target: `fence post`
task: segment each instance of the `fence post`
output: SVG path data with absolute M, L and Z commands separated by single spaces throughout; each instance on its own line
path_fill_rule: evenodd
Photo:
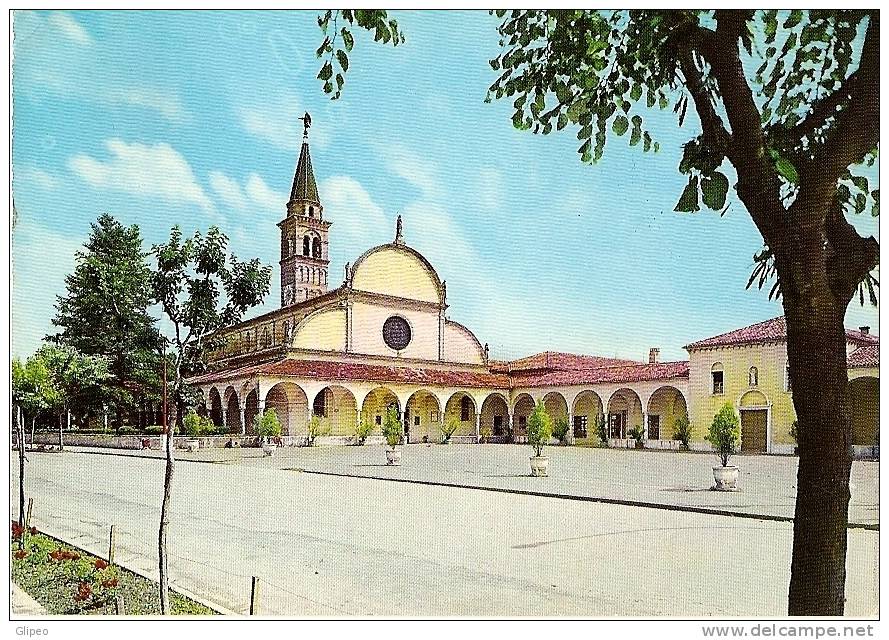
M 122 594 L 118 593 L 115 598 L 115 614 L 121 616 L 126 615 L 124 600 Z
M 259 593 L 258 578 L 255 576 L 251 576 L 251 590 L 249 610 L 249 615 L 258 615 Z
M 109 539 L 108 554 L 108 560 L 109 564 L 114 564 L 115 543 L 116 539 L 116 525 L 112 524 L 110 527 Z
M 33 497 L 28 499 L 28 503 L 25 522 L 24 526 L 26 530 L 30 528 L 30 522 L 32 513 L 33 503 Z

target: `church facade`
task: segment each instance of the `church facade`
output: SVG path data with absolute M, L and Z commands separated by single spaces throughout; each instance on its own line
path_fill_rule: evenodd
M 360 421 L 370 424 L 378 437 L 385 410 L 393 406 L 403 418 L 406 442 L 438 442 L 442 425 L 456 426 L 453 441 L 523 441 L 528 416 L 537 402 L 543 402 L 551 417 L 568 422 L 568 442 L 592 444 L 598 440 L 597 425 L 603 424 L 612 446 L 632 446 L 631 429 L 642 427 L 647 448 L 679 448 L 672 434 L 677 418 L 691 418 L 695 448 L 707 448 L 703 438 L 712 415 L 726 399 L 737 404 L 748 444 L 763 452 L 792 452 L 789 432 L 793 413 L 788 389 L 772 389 L 772 369 L 782 366 L 781 356 L 761 354 L 781 351 L 780 331 L 773 327 L 768 340 L 741 344 L 728 339 L 712 345 L 703 340 L 688 346 L 690 361 L 661 362 L 654 347 L 644 361 L 546 352 L 507 362 L 490 359 L 488 349 L 468 328 L 449 318 L 446 284 L 429 261 L 406 241 L 401 218 L 397 219 L 392 242 L 371 248 L 345 268 L 341 284 L 329 287 L 329 233 L 333 222 L 326 219 L 311 164 L 307 113 L 303 142 L 284 219 L 280 223 L 280 308 L 227 329 L 214 337 L 207 373 L 189 380 L 203 392 L 209 414 L 217 425 L 237 434 L 251 435 L 255 416 L 270 408 L 278 414 L 287 441 L 296 442 L 306 435 L 308 420 L 317 415 L 329 429 L 328 441 L 348 443 Z M 878 379 L 878 339 L 860 331 L 850 339 L 850 371 L 861 371 L 861 378 Z M 869 383 L 863 413 L 874 413 L 861 420 L 860 438 L 865 445 L 876 438 L 876 408 Z M 737 400 L 738 386 L 725 387 L 731 371 L 745 371 L 747 384 Z M 863 367 L 855 367 L 852 356 L 860 346 L 869 348 Z M 722 386 L 712 382 L 721 366 Z M 757 367 L 758 376 L 754 381 L 749 367 Z

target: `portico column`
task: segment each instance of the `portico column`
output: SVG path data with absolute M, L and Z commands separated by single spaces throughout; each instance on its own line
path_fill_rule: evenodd
M 513 413 L 509 411 L 508 416 L 508 435 L 511 437 L 513 434 Z
M 246 408 L 245 403 L 242 403 L 240 410 L 240 421 L 241 435 L 246 435 Z
M 642 416 L 643 439 L 646 440 L 648 439 L 648 413 L 643 410 Z
M 481 413 L 479 412 L 475 414 L 475 431 L 476 443 L 480 443 L 480 419 Z
M 227 430 L 227 409 L 224 405 L 221 409 L 221 415 L 222 425 L 221 425 L 224 430 Z
M 574 444 L 573 414 L 569 411 L 567 415 L 568 425 L 568 430 L 566 440 L 568 444 Z

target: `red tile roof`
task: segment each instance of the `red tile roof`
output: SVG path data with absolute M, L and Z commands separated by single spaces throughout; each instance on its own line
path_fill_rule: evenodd
M 678 361 L 652 364 L 640 363 L 618 366 L 610 366 L 591 369 L 563 370 L 550 371 L 539 373 L 525 373 L 510 375 L 511 387 L 575 386 L 579 385 L 613 383 L 625 383 L 682 378 L 689 378 L 689 361 Z
M 483 372 L 473 372 L 415 367 L 401 367 L 330 361 L 312 361 L 292 359 L 285 359 L 243 368 L 212 373 L 193 378 L 189 382 L 193 384 L 204 384 L 237 378 L 259 375 L 306 378 L 328 381 L 363 381 L 478 388 L 509 388 L 509 376 Z
M 786 341 L 787 334 L 785 316 L 774 318 L 689 344 L 684 347 L 689 350 L 727 346 L 734 346 L 760 344 Z M 854 343 L 863 345 L 880 343 L 878 336 L 856 330 L 846 330 L 847 340 Z
M 595 369 L 603 367 L 620 366 L 641 364 L 637 361 L 624 359 L 585 355 L 579 355 L 561 352 L 551 352 L 547 351 L 511 361 L 492 363 L 492 370 L 503 370 L 511 373 L 521 371 L 545 369 L 550 370 L 567 371 L 581 369 Z
M 847 368 L 879 368 L 879 344 L 872 344 L 859 347 L 847 357 Z

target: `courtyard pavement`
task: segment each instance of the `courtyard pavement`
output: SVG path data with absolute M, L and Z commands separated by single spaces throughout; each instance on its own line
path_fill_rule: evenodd
M 644 504 L 672 508 L 752 515 L 781 519 L 793 519 L 796 493 L 797 457 L 788 456 L 737 455 L 731 461 L 740 468 L 739 491 L 732 493 L 710 491 L 713 484 L 712 466 L 720 464 L 714 455 L 651 450 L 601 449 L 574 447 L 547 447 L 546 453 L 551 459 L 548 478 L 529 478 L 529 447 L 520 445 L 430 445 L 416 444 L 403 447 L 402 465 L 395 467 L 386 465 L 382 445 L 282 448 L 272 457 L 265 457 L 259 449 L 207 449 L 191 453 L 176 451 L 177 459 L 306 471 L 319 473 L 522 492 L 542 493 L 610 502 Z M 879 462 L 854 461 L 851 480 L 850 523 L 859 526 L 879 526 Z M 163 456 L 161 451 L 101 450 L 105 453 Z
M 367 473 L 436 477 L 534 485 L 607 487 L 618 478 L 632 478 L 634 470 L 648 469 L 650 478 L 661 464 L 677 478 L 670 486 L 707 487 L 711 456 L 551 449 L 553 478 L 524 478 L 527 447 L 408 447 L 399 470 L 382 468 L 383 447 L 288 449 L 270 459 L 257 457 L 258 450 L 196 452 L 220 464 L 177 464 L 170 538 L 172 583 L 231 610 L 246 612 L 251 575 L 260 577 L 260 614 L 298 616 L 578 616 L 768 617 L 785 615 L 792 535 L 791 523 L 468 489 L 286 470 L 311 467 L 333 473 L 345 468 Z M 141 457 L 68 453 L 29 453 L 27 493 L 35 499 L 32 521 L 41 529 L 96 553 L 105 554 L 109 524 L 117 524 L 117 561 L 126 566 L 156 576 L 156 538 L 163 479 L 162 460 Z M 847 615 L 871 617 L 878 614 L 878 531 L 850 529 L 847 562 Z M 776 474 L 773 484 L 742 476 L 746 491 L 728 496 L 705 491 L 689 492 L 726 502 L 743 495 L 773 506 L 788 499 L 769 499 L 758 487 L 778 486 L 792 472 L 779 470 L 792 459 L 756 460 Z M 627 480 L 643 496 L 659 485 Z M 674 468 L 686 458 L 703 474 Z M 585 473 L 568 470 L 586 460 L 594 462 Z M 741 457 L 741 469 L 750 468 L 755 460 Z

